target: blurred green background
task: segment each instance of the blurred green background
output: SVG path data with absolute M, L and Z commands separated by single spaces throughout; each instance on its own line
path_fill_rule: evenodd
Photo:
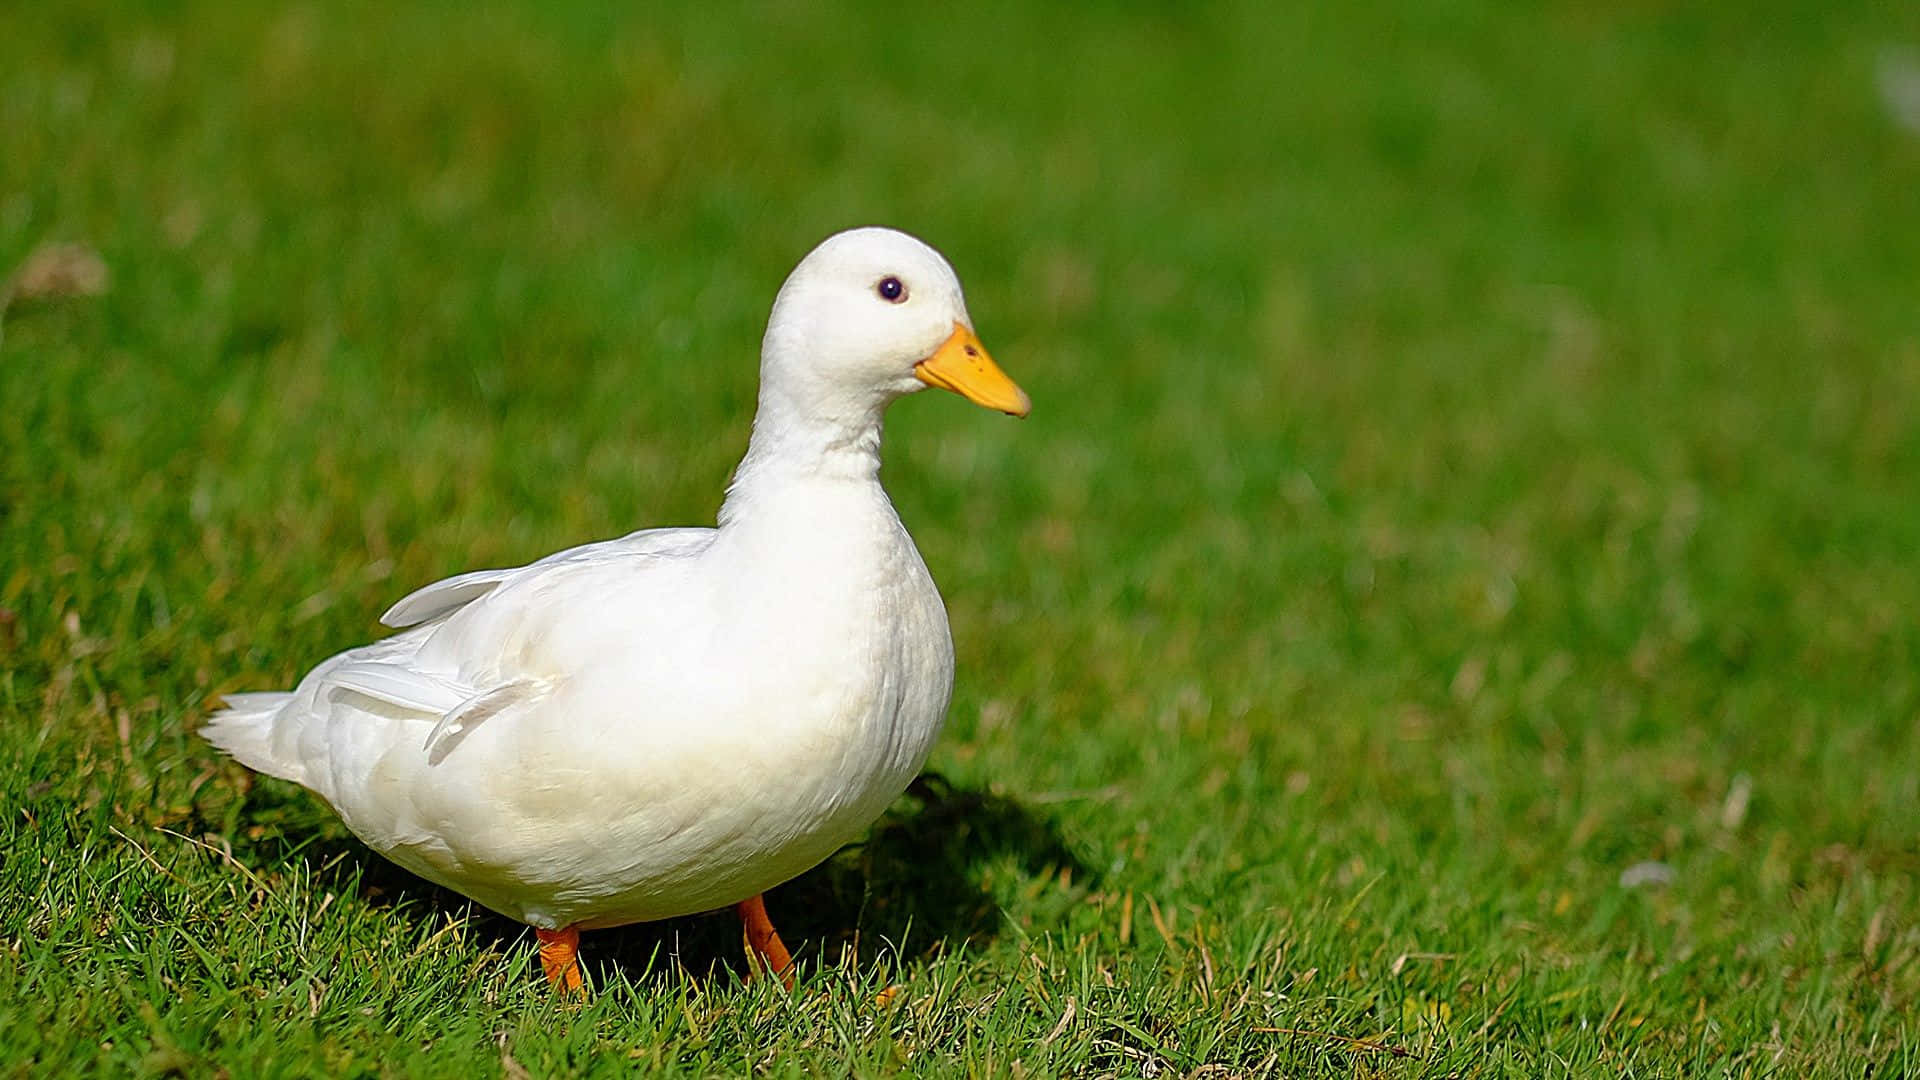
M 0 366 L 0 1074 L 70 1068 L 241 1075 L 935 1072 L 986 1074 L 1892 1076 L 1914 1073 L 1920 924 L 1920 130 L 1920 4 L 978 5 L 119 5 L 79 2 L 10 8 L 0 38 L 0 273 L 53 242 L 97 250 L 111 285 L 94 298 L 15 289 Z M 813 973 L 795 997 L 740 984 L 731 927 L 706 919 L 588 937 L 593 1004 L 556 1008 L 532 977 L 518 929 L 383 867 L 313 798 L 225 763 L 190 735 L 221 691 L 285 687 L 318 658 L 377 634 L 377 612 L 424 581 L 650 525 L 709 522 L 750 424 L 758 334 L 785 271 L 823 235 L 866 222 L 904 227 L 950 256 L 984 341 L 1036 402 L 1023 424 L 922 394 L 890 414 L 887 483 L 950 603 L 960 670 L 936 787 L 900 804 L 870 842 L 768 898 Z

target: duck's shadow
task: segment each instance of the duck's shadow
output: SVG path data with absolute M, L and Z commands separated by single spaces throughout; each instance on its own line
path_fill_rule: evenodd
M 946 949 L 992 941 L 1005 923 L 992 890 L 996 871 L 1031 876 L 1062 875 L 1086 887 L 1095 884 L 1086 866 L 1068 848 L 1053 823 L 1009 796 L 955 787 L 936 773 L 921 776 L 861 842 L 846 847 L 815 869 L 767 893 L 767 909 L 783 937 L 803 964 L 870 963 L 885 953 L 907 962 Z M 350 837 L 331 835 L 305 843 L 293 856 L 282 834 L 270 827 L 258 841 L 234 841 L 242 859 L 257 865 L 288 857 L 305 858 L 316 870 L 316 887 L 355 893 L 373 906 L 411 904 L 433 915 L 471 913 L 470 926 L 480 940 L 504 951 L 527 946 L 528 929 L 404 871 Z M 748 973 L 739 923 L 729 911 L 591 933 L 583 941 L 582 957 L 590 969 L 619 968 L 635 978 L 668 964 L 696 977 Z M 308 816 L 278 794 L 256 786 L 239 814 L 246 820 L 296 819 Z M 288 793 L 285 799 L 310 799 L 310 795 Z

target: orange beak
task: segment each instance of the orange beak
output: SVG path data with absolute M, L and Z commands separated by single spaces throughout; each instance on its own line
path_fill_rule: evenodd
M 1018 417 L 1025 417 L 1031 410 L 1030 398 L 993 361 L 970 328 L 956 321 L 952 335 L 930 356 L 914 367 L 915 375 L 926 384 L 955 392 L 977 404 Z

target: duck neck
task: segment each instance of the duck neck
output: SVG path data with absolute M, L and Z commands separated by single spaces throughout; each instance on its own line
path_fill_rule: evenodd
M 763 381 L 748 449 L 736 470 L 718 515 L 718 525 L 723 529 L 773 501 L 778 495 L 822 484 L 878 485 L 883 403 L 847 403 L 841 408 L 825 407 L 818 401 L 805 401 L 775 381 Z

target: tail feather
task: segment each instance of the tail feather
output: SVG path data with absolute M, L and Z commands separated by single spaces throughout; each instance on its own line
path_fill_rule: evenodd
M 198 731 L 203 738 L 241 763 L 259 772 L 305 784 L 304 770 L 299 764 L 280 757 L 274 751 L 275 721 L 283 706 L 297 695 L 290 691 L 225 694 L 224 701 L 228 707 L 214 714 Z

